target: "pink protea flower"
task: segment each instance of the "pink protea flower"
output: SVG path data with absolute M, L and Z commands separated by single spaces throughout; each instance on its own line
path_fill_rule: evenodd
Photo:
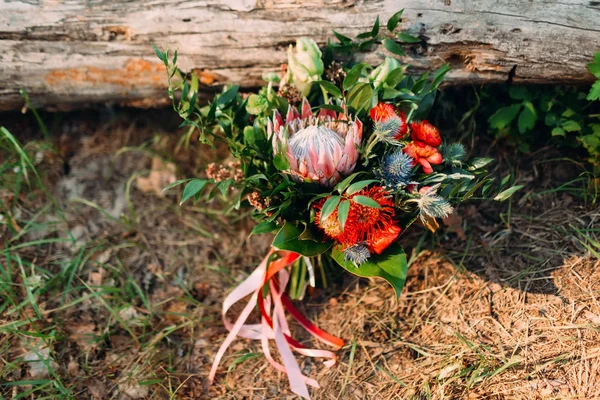
M 292 105 L 288 109 L 285 124 L 277 109 L 274 113 L 273 119 L 268 122 L 268 133 L 272 140 L 274 154 L 285 154 L 289 163 L 289 173 L 299 181 L 307 181 L 316 182 L 323 186 L 331 187 L 340 181 L 342 177 L 350 174 L 354 169 L 359 156 L 358 150 L 362 137 L 362 122 L 356 118 L 352 120 L 346 112 L 337 114 L 332 110 L 321 109 L 318 115 L 314 115 L 306 98 L 303 98 L 300 114 Z

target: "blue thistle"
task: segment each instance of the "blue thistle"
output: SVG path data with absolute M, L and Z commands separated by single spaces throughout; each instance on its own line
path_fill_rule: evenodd
M 421 213 L 434 218 L 445 218 L 453 213 L 453 208 L 449 202 L 444 198 L 436 193 L 436 191 L 439 185 L 430 188 L 423 193 L 421 193 L 417 201 L 418 206 Z
M 442 145 L 441 151 L 443 158 L 444 162 L 449 165 L 456 166 L 460 166 L 466 154 L 466 151 L 463 145 L 459 143 L 454 143 L 449 145 L 445 144 Z
M 359 243 L 352 246 L 344 250 L 344 257 L 346 261 L 350 261 L 357 267 L 363 263 L 368 260 L 371 255 L 369 250 L 367 246 L 363 243 Z
M 395 187 L 409 184 L 413 173 L 414 160 L 400 150 L 385 156 L 382 164 L 381 173 L 380 173 L 386 185 L 393 187 Z

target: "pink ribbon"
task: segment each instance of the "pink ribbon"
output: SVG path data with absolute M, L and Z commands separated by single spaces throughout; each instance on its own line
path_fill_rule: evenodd
M 291 332 L 287 323 L 285 311 L 289 311 L 293 318 L 310 333 L 321 341 L 338 349 L 344 345 L 344 341 L 322 330 L 313 324 L 296 309 L 287 295 L 284 291 L 290 276 L 285 268 L 293 264 L 301 256 L 296 253 L 271 249 L 267 255 L 252 274 L 232 291 L 225 299 L 223 304 L 222 315 L 225 327 L 230 331 L 218 351 L 209 374 L 210 383 L 214 381 L 218 366 L 227 349 L 237 336 L 253 340 L 260 340 L 262 349 L 268 362 L 276 369 L 287 374 L 292 391 L 303 398 L 310 399 L 307 385 L 319 388 L 318 382 L 303 375 L 293 354 L 292 349 L 305 356 L 325 358 L 324 364 L 329 367 L 334 366 L 337 359 L 335 353 L 331 351 L 308 348 L 291 337 Z M 234 323 L 226 317 L 226 313 L 233 305 L 249 295 L 250 299 Z M 244 324 L 257 303 L 261 314 L 261 324 Z M 270 338 L 274 340 L 282 361 L 283 365 L 276 362 L 271 355 L 269 344 Z M 274 253 L 280 255 L 279 259 L 269 262 L 269 260 Z M 262 293 L 265 286 L 269 288 L 268 293 L 263 298 Z

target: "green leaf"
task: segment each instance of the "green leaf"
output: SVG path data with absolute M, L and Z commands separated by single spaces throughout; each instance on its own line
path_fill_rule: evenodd
M 600 62 L 596 61 L 597 62 L 590 63 L 587 65 L 588 69 L 589 72 L 595 76 L 595 77 L 600 79 Z M 599 55 L 600 53 L 596 53 L 595 57 Z
M 368 185 L 372 183 L 380 182 L 377 180 L 372 179 L 370 180 L 365 180 L 354 183 L 348 187 L 348 188 L 345 193 L 348 195 L 351 195 L 359 191 Z
M 519 100 L 528 100 L 530 97 L 527 87 L 523 86 L 510 86 L 509 91 L 509 95 L 512 99 Z
M 287 155 L 285 155 L 281 153 L 277 153 L 274 158 L 273 163 L 276 168 L 281 171 L 284 171 L 289 169 L 289 162 L 286 156 Z
M 224 106 L 228 104 L 230 102 L 235 98 L 237 94 L 239 89 L 239 85 L 233 85 L 226 91 L 220 95 L 218 96 L 217 101 L 219 105 Z
M 274 222 L 264 221 L 265 222 L 261 222 L 254 227 L 250 234 L 250 236 L 254 235 L 255 234 L 262 234 L 272 232 L 277 229 L 278 225 Z
M 387 38 L 382 41 L 383 46 L 389 51 L 394 54 L 401 56 L 405 56 L 405 54 L 403 50 L 400 45 L 393 40 Z
M 387 28 L 389 32 L 391 32 L 396 28 L 400 21 L 403 13 L 404 9 L 401 9 L 401 10 L 392 15 L 389 19 L 387 23 Z
M 566 135 L 565 131 L 562 128 L 558 127 L 554 127 L 551 132 L 552 136 L 564 136 Z
M 432 90 L 437 88 L 439 86 L 450 69 L 450 65 L 451 64 L 448 63 L 444 64 L 435 72 L 434 77 L 432 83 Z
M 345 260 L 344 254 L 339 246 L 335 246 L 332 250 L 331 255 L 342 268 L 355 275 L 362 277 L 379 277 L 385 279 L 394 289 L 397 297 L 399 297 L 405 284 L 408 266 L 406 255 L 401 246 L 397 243 L 392 243 L 381 255 L 374 255 L 365 262 L 356 267 L 352 262 Z
M 469 171 L 474 171 L 478 169 L 482 168 L 494 161 L 494 159 L 492 158 L 481 158 L 477 157 L 479 158 L 473 158 L 470 162 L 470 166 L 466 169 Z
M 321 109 L 332 110 L 340 113 L 344 113 L 344 109 L 341 107 L 337 105 L 331 104 L 322 104 L 324 105 L 317 106 L 316 109 Z
M 524 103 L 524 107 L 519 116 L 518 123 L 518 128 L 520 133 L 522 134 L 529 130 L 533 129 L 535 125 L 537 118 L 537 114 L 534 106 L 531 102 L 527 101 Z
M 341 43 L 345 45 L 350 44 L 352 43 L 352 39 L 335 31 L 333 31 L 333 32 L 336 37 L 340 42 Z
M 590 101 L 599 100 L 600 98 L 600 80 L 599 80 L 594 83 L 590 89 L 589 93 L 586 98 L 586 99 Z
M 336 209 L 341 200 L 341 196 L 331 196 L 323 205 L 321 212 L 320 219 L 320 223 L 323 223 Z
M 373 94 L 373 90 L 370 83 L 359 83 L 354 86 L 350 91 L 347 96 L 348 106 L 353 109 L 357 113 L 366 107 L 370 105 L 371 98 Z
M 397 36 L 398 39 L 403 42 L 408 43 L 416 43 L 421 42 L 421 39 L 418 38 L 408 34 L 404 32 L 400 32 Z
M 498 129 L 502 129 L 510 125 L 510 124 L 514 119 L 517 115 L 521 108 L 521 104 L 515 104 L 510 106 L 501 108 L 496 111 L 488 120 L 491 128 Z
M 191 179 L 184 189 L 181 201 L 179 202 L 181 206 L 185 201 L 194 196 L 198 193 L 204 188 L 208 181 L 205 179 Z
M 367 64 L 363 63 L 359 63 L 352 67 L 344 79 L 343 84 L 343 89 L 346 90 L 350 89 L 358 80 L 359 79 L 363 69 L 364 69 Z
M 328 242 L 323 243 L 308 239 L 302 239 L 299 237 L 303 234 L 298 227 L 288 222 L 286 222 L 276 235 L 273 241 L 272 246 L 280 250 L 294 251 L 304 256 L 311 257 L 316 256 L 325 252 L 331 247 L 332 243 Z
M 371 32 L 371 37 L 375 37 L 379 34 L 380 24 L 380 20 L 378 15 L 377 17 Z
M 188 179 L 178 180 L 168 185 L 164 188 L 161 190 L 161 194 L 166 191 L 174 187 L 187 182 L 191 181 L 194 178 L 190 178 Z
M 334 97 L 338 98 L 342 97 L 342 94 L 340 89 L 332 83 L 327 81 L 316 81 L 312 83 L 314 84 L 318 84 L 326 91 L 334 96 Z
M 346 190 L 346 189 L 358 175 L 362 174 L 362 172 L 355 172 L 347 177 L 336 185 L 334 189 L 338 191 L 338 193 L 341 193 Z
M 229 179 L 222 181 L 217 184 L 217 188 L 219 189 L 223 196 L 226 196 L 227 192 L 227 189 L 232 185 L 234 181 L 232 179 Z
M 570 120 L 563 122 L 561 125 L 563 129 L 567 132 L 581 131 L 581 127 L 579 123 L 575 121 L 571 120 Z
M 153 43 L 151 43 L 152 46 L 158 58 L 166 65 L 168 65 L 168 61 L 166 56 L 165 53 L 158 49 L 156 45 Z
M 358 204 L 369 207 L 374 208 L 381 209 L 381 206 L 373 199 L 369 197 L 365 196 L 357 195 L 352 198 L 352 202 L 353 201 Z
M 348 200 L 344 200 L 339 204 L 338 209 L 338 220 L 340 224 L 342 231 L 344 230 L 346 221 L 348 216 L 350 205 L 350 201 Z
M 503 191 L 494 197 L 494 200 L 497 201 L 501 202 L 506 200 L 511 197 L 514 193 L 521 189 L 524 185 L 517 185 L 509 188 Z

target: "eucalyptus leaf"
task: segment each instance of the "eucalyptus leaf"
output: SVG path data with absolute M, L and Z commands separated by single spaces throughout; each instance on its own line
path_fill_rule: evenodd
M 341 196 L 331 196 L 323 205 L 323 206 L 321 210 L 320 221 L 322 224 L 330 215 L 334 213 L 337 207 L 341 200 Z
M 517 185 L 509 188 L 503 191 L 493 198 L 496 202 L 497 201 L 501 202 L 506 200 L 511 197 L 514 193 L 521 189 L 524 185 Z

